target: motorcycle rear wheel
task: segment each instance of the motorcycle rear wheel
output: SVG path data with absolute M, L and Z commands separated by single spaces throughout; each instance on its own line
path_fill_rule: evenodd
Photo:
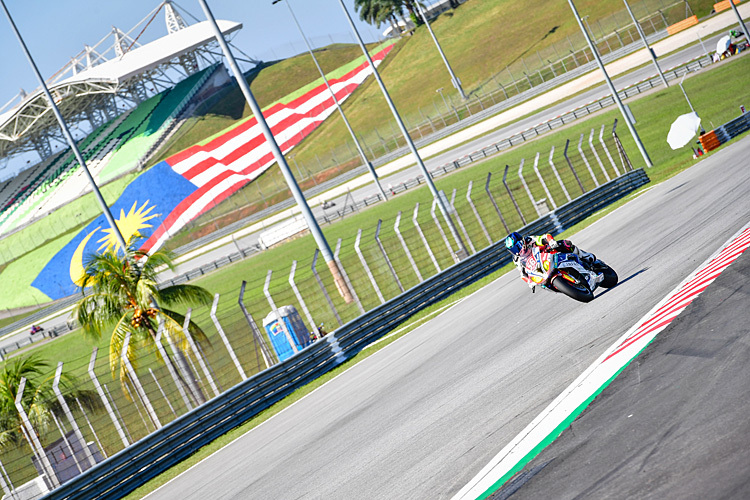
M 557 291 L 564 294 L 577 301 L 587 303 L 594 299 L 594 294 L 584 282 L 577 276 L 573 276 L 580 282 L 576 284 L 571 283 L 561 276 L 557 276 L 552 282 L 552 284 Z

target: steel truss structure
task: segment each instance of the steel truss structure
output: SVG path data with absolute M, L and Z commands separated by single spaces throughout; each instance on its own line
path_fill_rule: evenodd
M 220 60 L 222 55 L 214 38 L 205 36 L 196 29 L 202 22 L 170 0 L 164 0 L 142 20 L 126 33 L 115 27 L 95 45 L 87 46 L 46 82 L 56 103 L 69 125 L 85 134 L 125 112 L 152 96 L 169 88 L 188 76 Z M 57 152 L 54 146 L 68 147 L 44 94 L 38 89 L 29 93 L 23 91 L 3 107 L 7 108 L 15 101 L 21 101 L 4 114 L 0 108 L 0 167 L 8 164 L 8 159 L 21 154 L 36 151 L 43 160 Z M 157 44 L 164 46 L 169 37 L 191 29 L 196 33 L 195 40 L 189 39 L 166 56 L 158 60 L 150 60 L 142 55 Z M 139 43 L 143 34 L 163 9 L 168 35 L 147 44 Z M 139 49 L 145 64 L 141 67 L 116 68 L 126 55 L 134 56 Z M 222 30 L 227 36 L 241 29 L 242 24 L 225 21 Z M 189 25 L 181 13 L 190 16 L 197 24 Z M 245 55 L 244 62 L 254 64 L 259 62 Z M 108 73 L 103 67 L 115 70 Z

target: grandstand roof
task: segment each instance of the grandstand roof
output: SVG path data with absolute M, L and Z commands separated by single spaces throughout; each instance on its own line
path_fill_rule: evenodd
M 79 81 L 101 80 L 123 82 L 133 77 L 155 68 L 168 61 L 190 52 L 212 41 L 214 37 L 212 29 L 207 20 L 197 24 L 191 25 L 126 53 L 121 58 L 108 61 L 81 72 L 61 82 L 63 84 Z M 218 24 L 223 34 L 227 35 L 242 28 L 242 24 L 231 21 L 219 20 Z
M 214 41 L 214 35 L 208 22 L 204 21 L 176 31 L 149 43 L 130 50 L 122 56 L 83 70 L 68 78 L 50 85 L 49 88 L 63 116 L 74 115 L 87 107 L 89 101 L 101 99 L 103 94 L 115 94 L 131 79 L 148 72 Z M 27 138 L 54 125 L 56 120 L 40 88 L 26 96 L 18 106 L 0 115 L 0 156 L 11 155 L 15 149 L 20 149 Z M 217 22 L 223 34 L 228 35 L 242 28 L 241 23 L 219 19 Z

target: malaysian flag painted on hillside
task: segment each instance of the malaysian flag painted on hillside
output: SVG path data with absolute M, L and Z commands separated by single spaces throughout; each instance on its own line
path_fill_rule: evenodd
M 193 146 L 161 162 L 136 178 L 111 207 L 118 226 L 126 239 L 137 233 L 143 237 L 141 248 L 150 252 L 162 246 L 168 238 L 215 204 L 227 198 L 275 164 L 270 147 L 265 140 L 255 118 L 251 118 L 240 125 L 201 146 Z M 86 255 L 101 251 L 117 242 L 107 227 L 104 217 L 100 216 L 80 232 L 49 261 L 31 284 L 53 300 L 71 295 L 77 291 L 82 275 Z M 286 153 L 300 142 L 336 110 L 335 103 L 322 80 L 319 85 L 287 103 L 277 103 L 262 112 L 282 151 Z M 366 61 L 338 78 L 329 78 L 329 82 L 338 100 L 342 103 L 373 72 Z M 371 56 L 377 66 L 393 48 L 392 43 Z

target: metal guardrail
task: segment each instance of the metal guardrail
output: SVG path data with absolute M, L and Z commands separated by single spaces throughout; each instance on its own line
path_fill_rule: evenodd
M 344 362 L 424 308 L 449 296 L 458 290 L 497 270 L 511 261 L 502 241 L 484 249 L 348 323 L 290 358 L 238 384 L 212 400 L 177 419 L 76 477 L 43 497 L 48 500 L 114 498 L 123 496 L 170 468 L 219 436 L 240 425 L 314 379 Z M 529 233 L 558 232 L 573 225 L 607 205 L 649 182 L 646 173 L 641 169 L 626 173 L 527 225 L 521 231 Z
M 717 136 L 722 144 L 736 137 L 749 130 L 750 130 L 750 112 L 746 112 L 738 117 L 722 125 L 716 129 Z

